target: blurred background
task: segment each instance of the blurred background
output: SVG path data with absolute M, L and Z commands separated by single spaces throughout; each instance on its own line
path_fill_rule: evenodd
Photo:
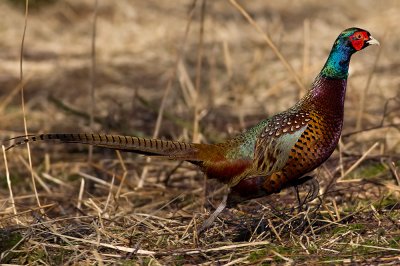
M 148 0 L 98 1 L 95 43 L 95 74 L 92 82 L 92 42 L 95 0 L 31 0 L 23 53 L 23 67 L 26 116 L 29 133 L 92 131 L 151 137 L 154 132 L 157 117 L 165 90 L 171 82 L 159 135 L 163 139 L 193 140 L 193 124 L 200 126 L 197 140 L 206 143 L 219 142 L 242 131 L 265 118 L 290 107 L 305 93 L 259 34 L 228 1 L 207 1 L 204 14 L 204 23 L 201 23 L 201 0 L 193 7 L 193 0 L 158 1 Z M 286 0 L 276 1 L 239 1 L 243 7 L 270 37 L 301 79 L 307 89 L 322 67 L 336 38 L 342 30 L 355 26 L 368 30 L 381 43 L 380 47 L 370 47 L 354 55 L 351 63 L 345 107 L 345 123 L 340 147 L 317 173 L 324 192 L 332 190 L 329 184 L 341 177 L 347 180 L 336 186 L 326 202 L 327 209 L 340 206 L 340 211 L 355 205 L 354 200 L 365 200 L 367 204 L 384 199 L 392 205 L 399 201 L 396 169 L 400 160 L 400 29 L 399 25 L 400 2 L 396 0 L 378 1 L 367 0 L 303 1 Z M 58 204 L 45 213 L 53 217 L 75 215 L 75 203 L 83 172 L 111 183 L 112 176 L 128 173 L 122 192 L 125 198 L 109 215 L 115 219 L 131 217 L 131 210 L 149 213 L 186 190 L 184 198 L 158 214 L 163 217 L 179 217 L 188 224 L 194 213 L 204 212 L 198 200 L 204 197 L 203 176 L 189 163 L 178 167 L 175 162 L 155 160 L 148 165 L 148 175 L 143 190 L 136 190 L 146 159 L 130 154 L 121 154 L 129 172 L 124 171 L 114 151 L 94 149 L 94 165 L 87 163 L 87 147 L 76 145 L 53 145 L 40 143 L 31 145 L 34 166 L 38 175 L 45 179 L 37 188 L 43 204 Z M 20 49 L 24 24 L 25 0 L 0 1 L 0 138 L 5 139 L 24 134 L 20 92 Z M 7 153 L 17 208 L 21 212 L 35 207 L 36 203 L 26 163 L 26 148 L 18 148 Z M 105 202 L 110 189 L 91 179 L 86 184 L 84 198 L 94 197 L 100 202 Z M 293 194 L 288 201 L 284 196 L 262 199 L 258 202 L 278 202 L 276 206 L 294 205 Z M 2 180 L 1 195 L 8 195 L 3 162 L 0 167 Z M 94 124 L 90 125 L 91 105 L 91 88 L 95 88 Z M 0 208 L 4 217 L 12 212 L 9 201 L 3 199 Z M 88 213 L 96 213 L 95 207 L 88 203 L 81 207 Z M 19 218 L 29 224 L 33 218 L 28 214 Z M 3 226 L 13 226 L 14 220 L 4 220 Z M 197 68 L 200 55 L 202 59 L 201 72 Z M 197 109 L 198 123 L 192 122 Z M 221 198 L 221 194 L 210 193 L 211 197 Z M 169 187 L 159 182 L 167 178 Z M 200 84 L 197 98 L 196 84 Z

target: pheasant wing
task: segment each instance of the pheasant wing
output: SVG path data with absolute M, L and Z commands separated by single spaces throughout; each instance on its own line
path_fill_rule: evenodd
M 265 175 L 269 175 L 283 168 L 289 158 L 289 154 L 307 127 L 309 119 L 309 113 L 305 112 L 297 112 L 293 113 L 287 112 L 275 116 L 271 118 L 258 137 L 256 141 L 254 155 L 254 167 L 256 171 L 256 174 Z

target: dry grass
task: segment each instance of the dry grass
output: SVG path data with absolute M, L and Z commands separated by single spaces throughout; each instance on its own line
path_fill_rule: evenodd
M 94 130 L 140 136 L 158 135 L 170 139 L 190 140 L 196 138 L 203 142 L 217 142 L 240 131 L 267 116 L 288 108 L 304 93 L 295 76 L 307 87 L 322 66 L 335 38 L 342 29 L 352 26 L 367 28 L 381 43 L 380 52 L 375 46 L 353 56 L 346 103 L 344 135 L 338 149 L 326 163 L 315 172 L 322 187 L 320 199 L 299 212 L 292 190 L 246 203 L 225 212 L 204 235 L 199 236 L 194 232 L 221 198 L 221 185 L 209 180 L 205 188 L 203 176 L 192 165 L 155 159 L 147 164 L 145 157 L 94 148 L 92 163 L 88 163 L 87 147 L 76 145 L 31 144 L 33 171 L 29 166 L 26 149 L 19 148 L 3 154 L 4 162 L 0 166 L 0 242 L 1 262 L 19 264 L 144 264 L 148 265 L 185 264 L 268 264 L 272 263 L 321 264 L 351 263 L 396 264 L 400 259 L 400 172 L 400 91 L 400 67 L 398 14 L 400 9 L 399 1 L 336 1 L 326 4 L 321 1 L 252 1 L 242 5 L 266 35 L 257 31 L 229 1 L 207 1 L 202 25 L 200 0 L 191 13 L 193 1 L 99 1 L 96 26 L 96 66 L 95 81 L 91 80 L 93 19 L 94 1 L 83 0 L 54 1 L 31 1 L 24 50 L 24 85 L 28 132 L 70 132 L 87 131 L 90 127 L 91 85 L 95 84 Z M 0 95 L 1 139 L 24 134 L 19 81 L 19 49 L 24 23 L 23 7 L 10 5 L 10 1 L 1 1 L 0 6 Z M 265 36 L 269 37 L 296 74 L 291 74 L 266 42 Z M 163 95 L 165 109 L 156 126 Z M 32 185 L 31 172 L 36 184 L 36 191 Z M 40 208 L 35 197 L 35 191 L 40 199 Z

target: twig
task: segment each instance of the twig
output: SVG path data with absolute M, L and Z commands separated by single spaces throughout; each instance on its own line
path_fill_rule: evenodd
M 294 261 L 292 259 L 285 257 L 276 251 L 275 252 L 272 248 L 270 251 L 275 255 L 284 260 L 290 263 L 290 265 L 294 263 Z
M 23 78 L 23 55 L 25 38 L 27 26 L 28 18 L 29 4 L 29 0 L 25 0 L 25 7 L 24 26 L 20 50 L 20 73 L 21 95 L 21 101 L 23 117 L 24 129 L 25 135 L 28 135 L 27 124 L 25 105 L 24 88 L 23 83 L 24 85 Z M 29 166 L 30 170 L 32 183 L 34 192 L 38 206 L 41 207 L 41 205 L 39 197 L 37 191 L 36 184 L 33 171 L 31 154 L 30 150 L 30 146 L 28 142 L 26 146 L 27 147 L 28 155 Z M 41 212 L 43 213 L 43 211 L 41 208 Z
M 80 171 L 78 171 L 77 174 L 83 177 L 99 184 L 104 186 L 108 188 L 112 187 L 112 184 L 111 184 L 104 180 L 91 175 L 85 173 Z
M 265 41 L 270 47 L 272 50 L 281 61 L 288 71 L 292 76 L 295 80 L 301 90 L 305 91 L 305 89 L 304 85 L 296 73 L 293 68 L 284 57 L 276 46 L 271 39 L 254 20 L 242 6 L 235 1 L 237 0 L 229 0 L 232 5 L 239 11 L 256 30 L 256 31 L 260 33 Z
M 360 130 L 347 133 L 342 135 L 343 138 L 349 137 L 349 136 L 362 133 L 368 131 L 375 130 L 383 128 L 393 127 L 395 128 L 400 127 L 400 123 L 391 123 L 393 124 L 381 125 L 380 125 L 372 127 L 365 129 Z
M 15 202 L 13 194 L 11 182 L 10 175 L 8 167 L 7 159 L 4 145 L 2 145 L 3 156 L 5 165 L 6 175 L 7 183 L 9 191 L 11 206 L 14 214 L 16 218 L 16 223 L 19 224 L 20 224 L 19 220 L 17 216 L 17 212 L 15 204 Z
M 204 27 L 204 23 L 206 4 L 206 0 L 202 0 L 201 10 L 200 27 L 199 36 L 199 40 L 197 56 L 196 74 L 195 85 L 195 92 L 193 100 L 194 106 L 193 130 L 193 134 L 192 139 L 193 142 L 198 142 L 199 140 L 199 100 L 201 81 L 202 64 L 203 54 L 203 45 Z
M 50 232 L 54 235 L 83 243 L 91 244 L 95 246 L 99 246 L 121 251 L 130 252 L 134 252 L 139 255 L 175 255 L 188 254 L 186 255 L 197 254 L 215 252 L 230 250 L 236 250 L 239 248 L 260 246 L 264 246 L 270 244 L 270 241 L 265 241 L 245 243 L 236 244 L 217 247 L 206 249 L 189 249 L 178 251 L 173 252 L 169 251 L 165 252 L 157 252 L 153 251 L 127 247 L 114 245 L 95 241 L 88 240 L 71 236 L 59 234 L 60 233 Z
M 302 80 L 302 84 L 307 84 L 308 81 L 307 76 L 308 78 L 308 71 L 310 67 L 310 49 L 311 45 L 310 34 L 310 20 L 306 18 L 303 22 L 303 38 L 304 42 L 303 47 L 303 63 Z M 299 90 L 299 99 L 301 98 L 303 93 L 305 93 L 305 91 Z
M 127 168 L 123 159 L 120 151 L 116 150 L 116 154 L 117 156 L 123 171 L 123 175 L 121 179 L 120 178 L 120 183 L 118 187 L 117 191 L 115 195 L 115 199 L 118 199 L 123 185 L 125 184 L 125 180 L 128 173 L 128 172 Z M 113 177 L 113 179 L 115 175 L 114 173 Z
M 395 178 L 398 185 L 400 186 L 400 179 L 399 175 L 397 171 L 397 168 L 394 162 L 393 161 L 389 163 L 389 166 Z
M 38 174 L 37 174 L 29 164 L 22 156 L 19 156 L 19 158 L 23 165 L 29 170 L 30 170 L 35 180 L 37 180 L 40 185 L 45 189 L 47 193 L 51 194 L 52 192 L 51 190 Z
M 336 216 L 336 220 L 338 221 L 342 219 L 341 218 L 339 210 L 338 210 L 335 198 L 334 199 L 333 197 L 332 202 L 335 212 Z
M 203 47 L 204 25 L 204 21 L 206 5 L 206 0 L 203 0 L 201 7 L 201 17 L 199 37 L 199 45 L 197 57 L 196 74 L 195 87 L 194 108 L 193 135 L 192 142 L 199 142 L 199 100 L 201 81 L 202 62 L 203 52 Z M 200 210 L 204 210 L 204 208 L 206 201 L 206 189 L 207 179 L 204 174 L 203 183 L 203 191 L 201 199 Z
M 279 234 L 276 230 L 270 219 L 267 219 L 269 225 L 272 231 L 275 235 L 280 243 L 283 244 L 282 240 Z
M 370 245 L 358 244 L 352 242 L 348 243 L 342 243 L 338 242 L 334 244 L 344 245 L 346 246 L 350 244 L 351 246 L 358 247 L 370 248 L 375 249 L 389 251 L 393 251 L 400 252 L 400 249 L 398 248 L 386 247 L 374 246 Z
M 90 122 L 89 126 L 92 130 L 93 128 L 94 123 L 95 103 L 96 105 L 95 98 L 96 76 L 96 31 L 98 8 L 98 0 L 95 0 L 93 14 L 92 30 L 91 45 L 91 60 L 90 83 L 91 83 L 90 90 Z M 90 145 L 88 151 L 88 160 L 89 164 L 92 160 L 93 152 L 93 147 L 94 146 Z
M 345 172 L 337 181 L 337 182 L 341 182 L 344 177 L 346 176 L 356 168 L 367 156 L 375 147 L 379 145 L 379 142 L 375 142 L 358 160 L 346 171 Z
M 85 178 L 82 177 L 81 179 L 81 183 L 78 197 L 77 208 L 78 209 L 80 210 L 81 209 L 83 196 L 85 184 Z
M 109 191 L 105 205 L 101 213 L 104 214 L 107 210 L 112 194 L 112 191 L 114 184 L 115 179 L 115 175 L 113 175 L 111 182 L 111 184 L 109 190 Z
M 398 94 L 394 97 L 390 97 L 392 98 L 387 99 L 384 105 L 383 113 L 382 118 L 380 124 L 382 126 L 387 115 L 394 111 L 396 111 L 396 109 L 394 110 L 388 111 L 388 109 L 390 101 L 396 101 L 400 103 L 400 92 L 398 92 Z M 398 110 L 400 110 L 399 106 L 397 109 Z
M 172 83 L 176 76 L 178 65 L 183 55 L 192 20 L 197 0 L 193 0 L 193 2 L 190 8 L 188 19 L 188 22 L 186 26 L 181 48 L 180 48 L 176 58 L 175 64 L 172 71 L 165 89 L 164 88 L 164 93 L 161 102 L 157 118 L 153 135 L 153 139 L 158 137 L 161 124 L 165 107 L 166 101 L 172 86 Z M 139 188 L 143 187 L 145 178 L 146 178 L 148 170 L 147 164 L 152 160 L 149 156 L 146 160 L 146 164 L 144 167 L 137 187 Z

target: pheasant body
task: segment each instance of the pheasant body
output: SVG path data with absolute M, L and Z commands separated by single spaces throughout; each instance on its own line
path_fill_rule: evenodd
M 326 63 L 307 94 L 297 103 L 287 111 L 280 113 L 262 121 L 247 131 L 223 143 L 215 144 L 201 144 L 141 138 L 126 136 L 91 134 L 44 134 L 36 136 L 20 136 L 12 147 L 31 141 L 54 139 L 63 142 L 88 144 L 108 148 L 154 156 L 160 156 L 176 160 L 186 160 L 198 166 L 210 178 L 214 178 L 226 184 L 231 188 L 227 203 L 232 204 L 278 192 L 283 188 L 293 185 L 298 179 L 319 166 L 330 157 L 338 142 L 343 125 L 344 103 L 349 63 L 352 54 L 372 44 L 379 44 L 367 31 L 357 28 L 351 28 L 342 32 L 336 40 Z

